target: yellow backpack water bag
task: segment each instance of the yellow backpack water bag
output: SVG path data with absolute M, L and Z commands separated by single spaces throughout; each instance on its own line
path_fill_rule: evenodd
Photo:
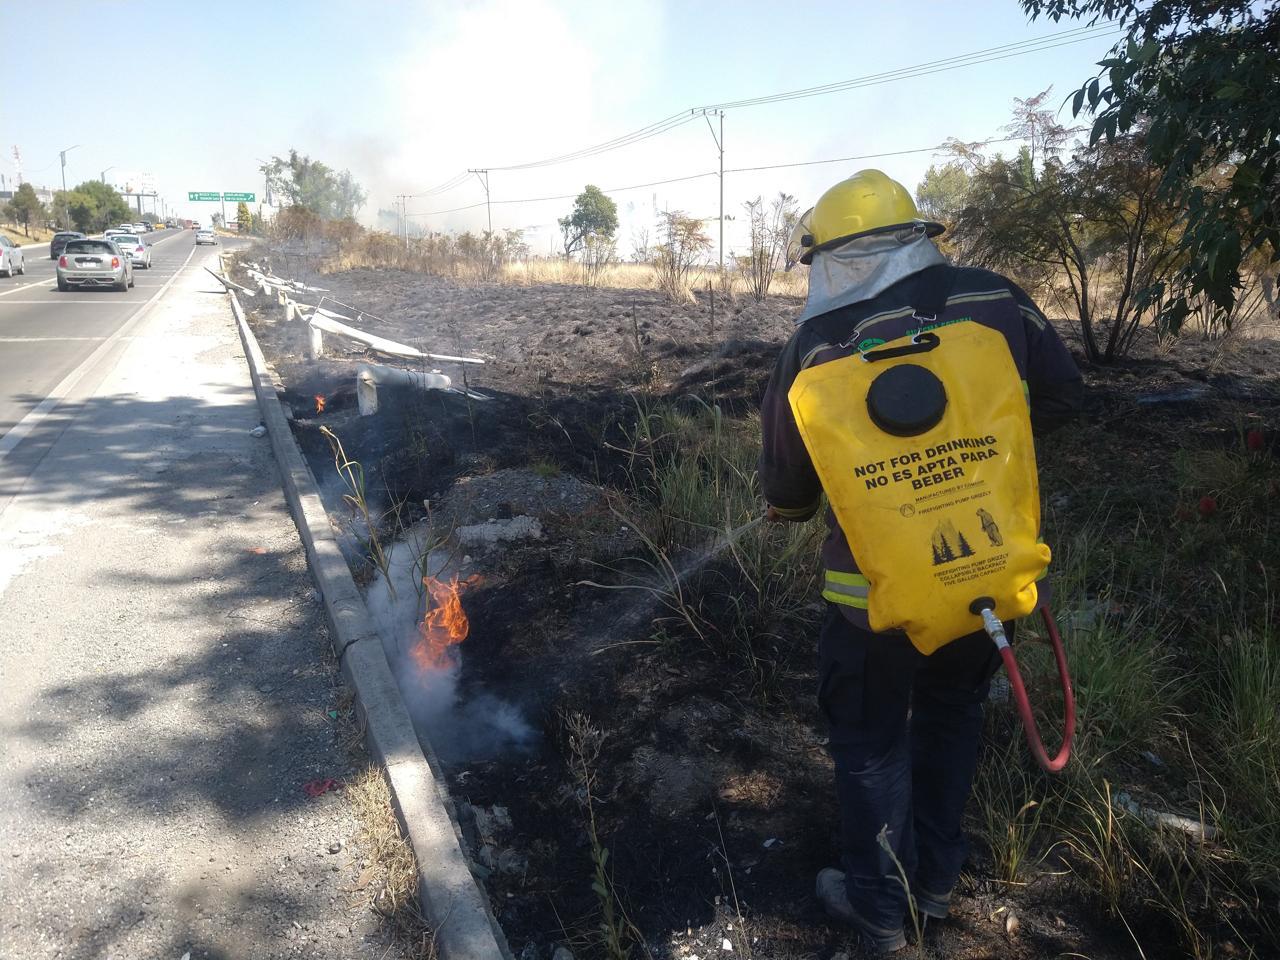
M 1037 606 L 1037 583 L 1050 561 L 1050 549 L 1038 540 L 1040 521 L 1038 478 L 1025 390 L 1003 335 L 979 323 L 966 322 L 892 341 L 876 349 L 808 367 L 795 378 L 788 399 L 812 462 L 860 569 L 869 582 L 868 615 L 872 631 L 902 630 L 922 653 L 929 654 L 950 641 L 983 628 L 979 601 L 988 600 L 998 619 L 1009 620 L 1027 615 Z

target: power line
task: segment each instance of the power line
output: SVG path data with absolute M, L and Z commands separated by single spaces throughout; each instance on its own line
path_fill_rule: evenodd
M 718 175 L 714 170 L 702 173 L 694 174 L 645 183 L 613 188 L 605 188 L 600 192 L 608 194 L 710 177 Z M 501 205 L 520 204 L 575 199 L 578 193 L 559 195 L 501 200 L 493 200 L 492 205 Z M 408 214 L 409 217 L 422 217 L 440 215 L 472 209 L 485 206 L 484 201 L 475 204 L 444 210 Z
M 753 172 L 845 162 L 924 153 L 933 153 L 947 149 L 952 140 L 932 146 L 808 161 L 789 162 L 738 168 L 725 168 L 725 173 Z M 618 187 L 602 188 L 601 192 L 607 194 L 719 176 L 715 170 L 683 176 Z M 579 194 L 568 194 L 499 200 L 493 200 L 492 205 L 512 205 L 575 199 Z M 487 205 L 483 202 L 444 210 L 408 214 L 409 217 L 429 217 L 479 208 Z M 1026 138 L 1016 137 L 992 138 L 980 141 L 957 141 L 976 146 L 985 146 L 993 144 L 1020 141 Z
M 1118 31 L 1113 20 L 1104 24 L 1079 27 L 1031 40 L 1020 41 L 956 56 L 833 83 L 752 98 L 709 105 L 703 109 L 734 109 L 823 95 L 916 77 L 958 68 L 1011 58 L 1084 41 Z
M 448 180 L 426 190 L 418 193 L 403 195 L 409 198 L 424 198 L 450 191 L 470 179 L 468 171 L 463 171 Z
M 1017 41 L 950 57 L 822 85 L 751 98 L 701 106 L 677 113 L 631 132 L 575 151 L 534 161 L 484 168 L 493 171 L 512 171 L 539 168 L 587 158 L 635 144 L 675 129 L 712 111 L 741 108 L 824 95 L 914 78 L 1045 51 L 1118 32 L 1115 20 L 1070 29 L 1029 40 Z M 434 188 L 416 196 L 428 196 L 454 189 L 468 178 L 465 170 Z
M 817 165 L 922 153 L 937 152 L 947 148 L 947 142 L 929 147 L 909 149 L 810 161 L 795 162 L 726 169 L 725 173 L 750 172 Z M 992 138 L 984 141 L 971 142 L 971 146 L 986 146 L 991 144 L 1018 141 L 1024 139 L 1020 137 Z

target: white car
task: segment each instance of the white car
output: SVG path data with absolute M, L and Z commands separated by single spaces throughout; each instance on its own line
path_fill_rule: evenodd
M 147 269 L 151 268 L 151 247 L 139 236 L 132 234 L 119 234 L 111 238 L 124 254 L 128 255 L 133 264 Z
M 25 262 L 24 255 L 21 249 L 5 236 L 0 235 L 0 275 L 7 277 L 25 274 Z
M 215 234 L 211 230 L 205 229 L 200 229 L 196 231 L 195 242 L 196 245 L 205 244 L 205 243 L 215 245 L 217 242 Z
M 131 225 L 130 233 L 139 234 L 147 232 L 149 226 L 144 222 L 138 222 Z

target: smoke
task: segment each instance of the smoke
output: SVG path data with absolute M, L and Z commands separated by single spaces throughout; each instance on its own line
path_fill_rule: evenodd
M 419 737 L 427 739 L 441 760 L 458 763 L 486 759 L 514 750 L 525 750 L 534 743 L 535 733 L 514 705 L 488 693 L 480 692 L 465 696 L 459 688 L 462 660 L 466 652 L 466 641 L 450 649 L 450 663 L 442 669 L 423 669 L 409 653 L 419 638 L 419 627 L 425 607 L 425 592 L 420 584 L 424 575 L 446 580 L 455 571 L 449 568 L 450 552 L 441 548 L 425 553 L 422 536 L 413 531 L 390 548 L 388 555 L 391 590 L 381 573 L 367 589 L 366 603 L 381 635 L 384 650 Z

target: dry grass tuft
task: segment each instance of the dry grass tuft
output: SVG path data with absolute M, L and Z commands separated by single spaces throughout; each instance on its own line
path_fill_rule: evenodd
M 437 956 L 432 933 L 419 912 L 417 896 L 418 871 L 412 850 L 393 811 L 389 789 L 381 771 L 376 765 L 369 765 L 349 781 L 344 792 L 362 827 L 360 842 L 371 863 L 361 874 L 357 887 L 367 905 L 388 920 L 394 928 L 398 940 L 412 945 L 415 960 L 436 960 Z

